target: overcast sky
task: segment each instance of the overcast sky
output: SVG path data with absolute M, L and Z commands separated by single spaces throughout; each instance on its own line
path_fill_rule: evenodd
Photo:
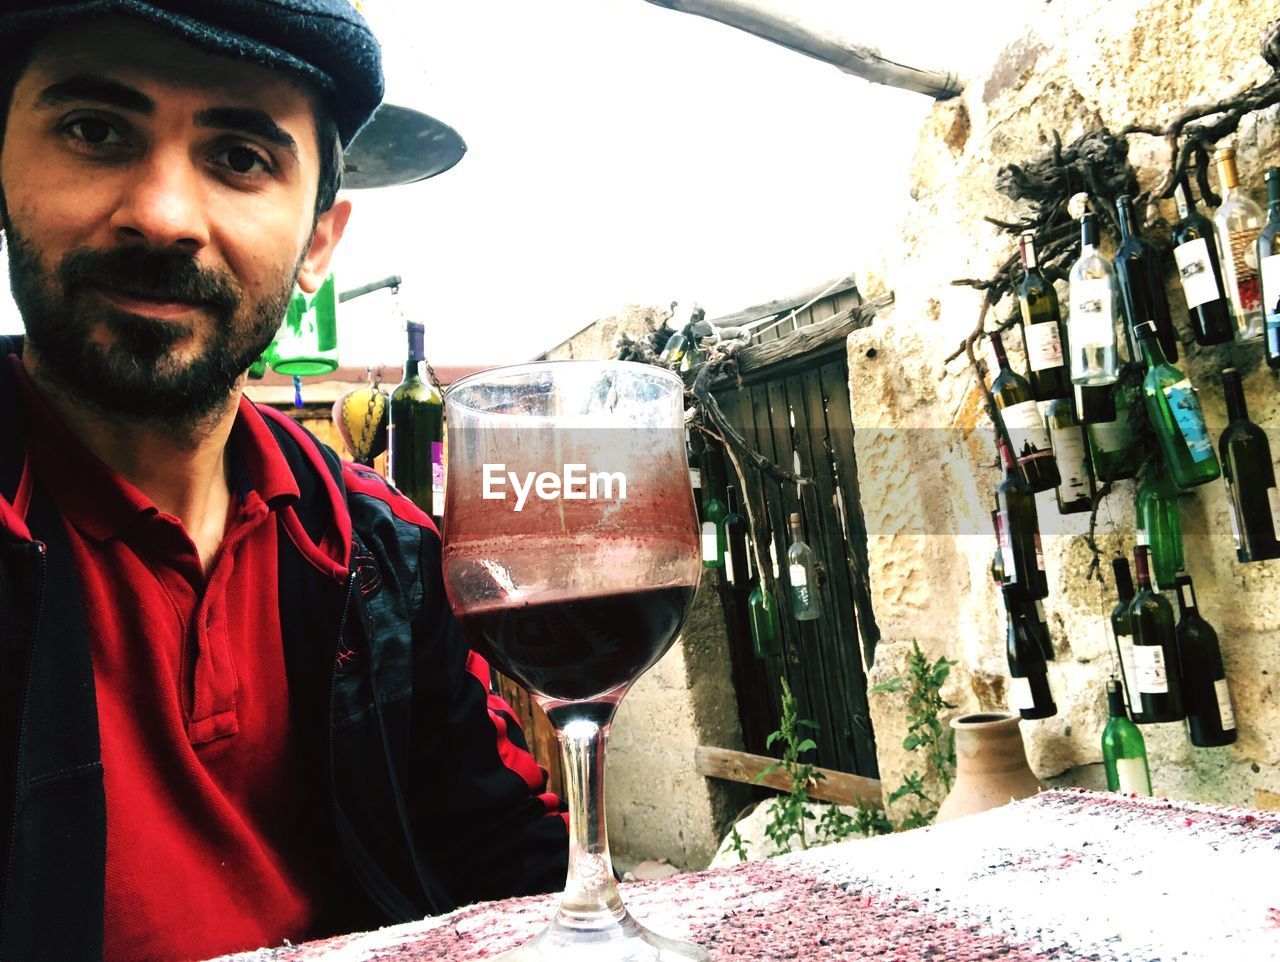
M 508 362 L 529 358 L 624 305 L 700 301 L 712 316 L 799 292 L 857 268 L 875 229 L 897 218 L 906 202 L 906 170 L 929 99 L 857 80 L 835 69 L 723 25 L 637 0 L 365 0 L 365 13 L 384 41 L 389 100 L 427 111 L 457 128 L 470 150 L 455 170 L 408 188 L 350 192 L 356 211 L 334 264 L 340 290 L 396 272 L 405 278 L 401 296 L 411 318 L 427 323 L 427 351 L 435 363 Z M 883 6 L 831 0 L 779 0 L 909 64 L 962 71 L 976 56 L 973 6 L 935 0 L 908 0 Z M 340 349 L 345 365 L 399 360 L 403 343 L 385 291 L 343 306 Z M 21 330 L 4 283 L 0 299 L 0 330 Z M 992 14 L 1015 0 L 987 0 Z

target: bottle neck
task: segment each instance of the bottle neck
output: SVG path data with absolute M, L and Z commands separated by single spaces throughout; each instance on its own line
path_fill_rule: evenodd
M 1035 248 L 1035 244 L 1034 235 L 1030 233 L 1025 233 L 1020 236 L 1020 253 L 1022 265 L 1025 271 L 1030 272 L 1038 269 L 1038 263 Z
M 1118 595 L 1118 600 L 1122 603 L 1127 603 L 1132 600 L 1134 593 L 1134 584 L 1127 559 L 1114 559 L 1113 564 L 1113 569 Z
M 1122 239 L 1126 239 L 1136 234 L 1134 213 L 1131 200 L 1126 197 L 1120 199 L 1117 203 L 1117 211 Z
M 1266 177 L 1269 212 L 1273 212 L 1280 213 L 1280 168 L 1269 168 Z
M 1179 574 L 1175 580 L 1180 610 L 1183 614 L 1197 611 L 1197 604 L 1194 587 L 1189 576 Z
M 1108 695 L 1109 713 L 1112 718 L 1121 718 L 1128 719 L 1128 715 L 1125 704 L 1123 691 L 1118 682 L 1113 682 L 1108 691 Z
M 990 335 L 990 341 L 998 365 L 1001 371 L 1005 371 L 1010 370 L 1008 359 L 1000 336 L 997 332 Z
M 1139 590 L 1150 591 L 1151 587 L 1151 582 L 1149 568 L 1149 549 L 1145 546 L 1140 545 L 1135 549 L 1134 558 L 1138 586 Z
M 1220 185 L 1225 193 L 1229 193 L 1238 188 L 1239 182 L 1238 174 L 1234 154 L 1218 158 L 1218 169 Z
M 735 486 L 729 485 L 726 490 L 726 503 L 728 513 L 736 515 L 738 509 L 737 494 Z
M 1166 366 L 1167 362 L 1159 342 L 1155 336 L 1138 337 L 1140 348 L 1149 367 Z
M 793 543 L 799 543 L 803 542 L 803 536 L 800 524 L 796 522 L 790 522 L 790 529 L 791 537 Z
M 1190 190 L 1185 178 L 1182 178 L 1175 187 L 1174 196 L 1177 212 L 1180 219 L 1185 219 L 1196 210 L 1194 202 L 1191 197 Z
M 408 348 L 404 368 L 405 378 L 421 377 L 421 365 L 425 358 L 424 343 L 424 328 L 420 323 L 410 322 L 408 326 Z
M 1223 373 L 1223 386 L 1228 413 L 1229 421 L 1248 420 L 1247 407 L 1240 376 L 1235 370 Z
M 1097 222 L 1095 216 L 1087 213 L 1081 220 L 1081 232 L 1082 254 L 1096 250 L 1099 238 Z

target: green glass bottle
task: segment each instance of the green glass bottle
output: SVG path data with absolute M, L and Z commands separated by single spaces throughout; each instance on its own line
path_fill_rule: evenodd
M 1059 514 L 1083 513 L 1091 510 L 1095 491 L 1093 477 L 1088 457 L 1085 431 L 1075 418 L 1072 401 L 1068 396 L 1047 401 L 1044 410 L 1044 418 L 1049 430 L 1051 444 L 1061 477 L 1060 484 L 1054 489 Z
M 1022 330 L 1028 365 L 1030 384 L 1036 401 L 1046 401 L 1057 398 L 1070 398 L 1069 374 L 1064 349 L 1059 304 L 1053 283 L 1046 279 L 1039 266 L 1034 244 L 1035 232 L 1025 232 L 1020 237 L 1019 247 L 1024 276 L 1017 292 L 1022 316 Z
M 314 294 L 309 297 L 296 287 L 287 311 L 285 319 L 275 338 L 275 352 L 271 362 L 271 369 L 279 374 L 298 377 L 319 376 L 331 373 L 339 366 L 337 346 L 337 297 L 334 276 L 331 272 Z
M 1116 205 L 1121 237 L 1113 263 L 1126 321 L 1131 359 L 1137 360 L 1139 349 L 1136 344 L 1136 327 L 1145 322 L 1155 323 L 1159 341 L 1166 357 L 1174 361 L 1178 360 L 1177 344 L 1168 305 L 1158 253 L 1149 241 L 1140 236 L 1131 198 L 1127 195 L 1117 198 Z
M 1145 742 L 1140 730 L 1128 719 L 1120 682 L 1113 680 L 1108 685 L 1109 720 L 1102 734 L 1102 752 L 1109 790 L 1129 795 L 1148 796 L 1152 794 Z
M 407 322 L 408 347 L 404 379 L 391 394 L 389 405 L 388 440 L 388 475 L 391 482 L 421 509 L 431 515 L 437 527 L 442 529 L 444 510 L 443 402 L 439 391 L 423 378 L 424 348 L 424 324 L 417 322 Z
M 1240 373 L 1234 368 L 1225 368 L 1221 375 L 1227 406 L 1229 422 L 1218 442 L 1227 491 L 1230 517 L 1239 561 L 1245 563 L 1280 558 L 1280 498 L 1267 433 L 1249 419 Z
M 1173 612 L 1170 603 L 1153 589 L 1149 570 L 1149 548 L 1140 544 L 1133 550 L 1138 587 L 1129 609 L 1133 640 L 1137 687 L 1142 707 L 1142 723 L 1179 721 L 1183 719 L 1182 690 Z
M 1234 743 L 1237 739 L 1236 722 L 1217 633 L 1199 612 L 1192 580 L 1184 570 L 1176 575 L 1176 582 L 1180 616 L 1176 626 L 1183 690 L 1190 740 L 1196 747 L 1218 747 Z
M 764 588 L 762 578 L 756 583 L 748 599 L 748 614 L 754 653 L 757 658 L 775 657 L 782 655 L 781 630 L 777 609 L 771 593 Z
M 703 519 L 701 529 L 701 539 L 703 567 L 724 569 L 725 565 L 725 537 L 724 522 L 728 513 L 725 505 L 717 496 L 716 487 L 713 483 L 711 472 L 704 472 L 704 490 L 707 496 L 703 506 Z
M 1264 328 L 1266 362 L 1272 368 L 1280 368 L 1280 168 L 1270 167 L 1265 174 L 1268 197 L 1268 210 L 1267 219 L 1258 237 L 1257 246 Z
M 1113 607 L 1110 618 L 1123 680 L 1126 705 L 1133 720 L 1140 723 L 1146 720 L 1141 715 L 1141 702 L 1137 687 L 1137 676 L 1130 613 L 1129 609 L 1135 593 L 1129 562 L 1124 558 L 1114 558 L 1112 564 L 1119 602 Z
M 1196 392 L 1190 381 L 1180 370 L 1168 363 L 1156 335 L 1155 323 L 1147 322 L 1137 326 L 1136 334 L 1148 368 L 1143 380 L 1143 391 L 1148 419 L 1158 439 L 1166 468 L 1175 485 L 1182 491 L 1217 479 L 1221 473 Z
M 1153 458 L 1148 464 L 1138 488 L 1136 512 L 1139 529 L 1139 542 L 1149 546 L 1153 578 L 1158 590 L 1172 588 L 1175 575 L 1185 564 L 1180 519 L 1178 490 L 1169 478 L 1158 458 Z

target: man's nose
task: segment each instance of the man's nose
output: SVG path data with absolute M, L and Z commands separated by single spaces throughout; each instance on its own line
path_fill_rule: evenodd
M 158 249 L 179 248 L 193 254 L 207 245 L 209 239 L 207 182 L 183 150 L 153 151 L 132 168 L 123 188 L 123 193 L 110 222 L 119 239 L 128 243 L 142 243 Z

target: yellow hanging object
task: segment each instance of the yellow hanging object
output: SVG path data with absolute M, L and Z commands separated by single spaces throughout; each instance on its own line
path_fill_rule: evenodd
M 357 463 L 371 465 L 376 457 L 385 451 L 387 444 L 388 396 L 379 386 L 371 383 L 351 389 L 339 397 L 333 407 L 332 420 L 349 453 Z

